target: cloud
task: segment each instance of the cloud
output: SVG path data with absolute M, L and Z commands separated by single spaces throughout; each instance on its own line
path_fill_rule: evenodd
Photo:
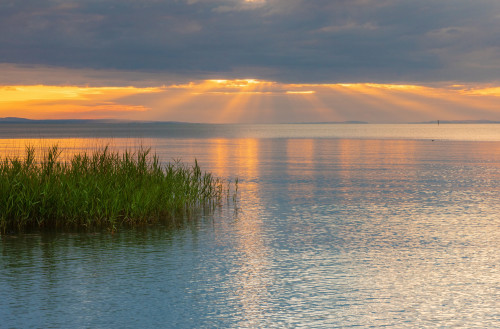
M 72 70 L 99 70 L 119 72 L 135 72 L 139 75 L 162 76 L 178 76 L 187 79 L 197 79 L 209 77 L 234 78 L 251 77 L 275 81 L 298 82 L 384 82 L 399 81 L 422 82 L 455 80 L 460 81 L 497 81 L 500 68 L 500 2 L 496 0 L 426 0 L 414 1 L 392 0 L 258 0 L 186 0 L 164 1 L 149 0 L 137 1 L 108 0 L 92 1 L 76 0 L 63 2 L 56 0 L 32 1 L 3 1 L 0 5 L 0 62 L 6 64 L 56 67 Z
M 189 82 L 190 77 L 179 74 L 161 71 L 142 71 L 110 69 L 70 68 L 40 65 L 30 65 L 0 64 L 0 85 L 49 85 L 106 87 L 107 86 L 127 86 L 144 87 L 168 85 L 176 83 L 185 83 Z M 199 74 L 200 79 L 206 77 L 202 74 Z

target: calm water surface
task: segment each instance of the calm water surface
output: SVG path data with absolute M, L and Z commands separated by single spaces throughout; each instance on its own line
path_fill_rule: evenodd
M 67 154 L 108 142 L 118 149 L 148 144 L 165 160 L 180 159 L 188 163 L 197 158 L 203 168 L 227 179 L 240 178 L 240 195 L 235 205 L 231 202 L 212 213 L 200 213 L 175 225 L 122 230 L 117 233 L 50 233 L 0 236 L 0 328 L 274 328 L 292 327 L 319 328 L 369 327 L 414 328 L 500 328 L 500 125 L 443 125 L 439 127 L 423 125 L 314 125 L 250 126 L 163 125 L 134 127 L 60 126 L 0 125 L 0 154 L 10 154 L 21 151 L 26 143 L 48 145 L 57 141 Z

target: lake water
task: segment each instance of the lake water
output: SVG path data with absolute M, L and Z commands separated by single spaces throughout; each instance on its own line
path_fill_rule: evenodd
M 200 213 L 175 225 L 125 229 L 115 233 L 43 233 L 0 236 L 0 328 L 279 328 L 294 327 L 317 328 L 374 327 L 409 328 L 500 328 L 500 125 L 210 125 L 154 124 L 41 125 L 3 124 L 0 128 L 0 155 L 20 153 L 26 144 L 49 146 L 57 141 L 67 154 L 106 144 L 121 149 L 149 144 L 164 160 L 181 159 L 189 164 L 196 158 L 203 168 L 229 180 L 239 176 L 239 196 L 235 204 L 231 200 L 213 213 Z

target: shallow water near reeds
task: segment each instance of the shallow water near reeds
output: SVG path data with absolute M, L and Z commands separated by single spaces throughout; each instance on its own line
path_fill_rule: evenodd
M 69 154 L 108 143 L 118 150 L 147 144 L 164 160 L 180 159 L 189 164 L 196 158 L 203 169 L 230 180 L 239 179 L 239 194 L 235 204 L 232 199 L 213 212 L 196 212 L 172 225 L 141 226 L 115 232 L 61 233 L 37 233 L 0 236 L 0 328 L 267 328 L 300 327 L 313 328 L 358 327 L 431 328 L 441 327 L 486 328 L 500 327 L 500 214 L 500 125 L 250 125 L 228 126 L 157 124 L 153 126 L 60 126 L 0 125 L 0 154 L 23 153 L 24 143 L 50 145 L 55 141 Z

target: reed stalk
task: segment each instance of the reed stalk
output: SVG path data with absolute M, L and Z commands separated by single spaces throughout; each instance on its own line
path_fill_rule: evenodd
M 151 153 L 149 148 L 141 148 L 136 151 L 113 152 L 106 146 L 91 153 L 83 152 L 65 161 L 61 160 L 61 150 L 56 146 L 49 147 L 40 159 L 36 160 L 34 147 L 27 146 L 24 157 L 5 157 L 0 160 L 0 232 L 20 232 L 32 229 L 95 228 L 104 227 L 114 230 L 123 225 L 137 225 L 157 222 L 180 216 L 202 207 L 214 207 L 222 202 L 224 181 L 200 170 L 197 160 L 192 167 L 176 162 L 163 165 L 157 155 Z

